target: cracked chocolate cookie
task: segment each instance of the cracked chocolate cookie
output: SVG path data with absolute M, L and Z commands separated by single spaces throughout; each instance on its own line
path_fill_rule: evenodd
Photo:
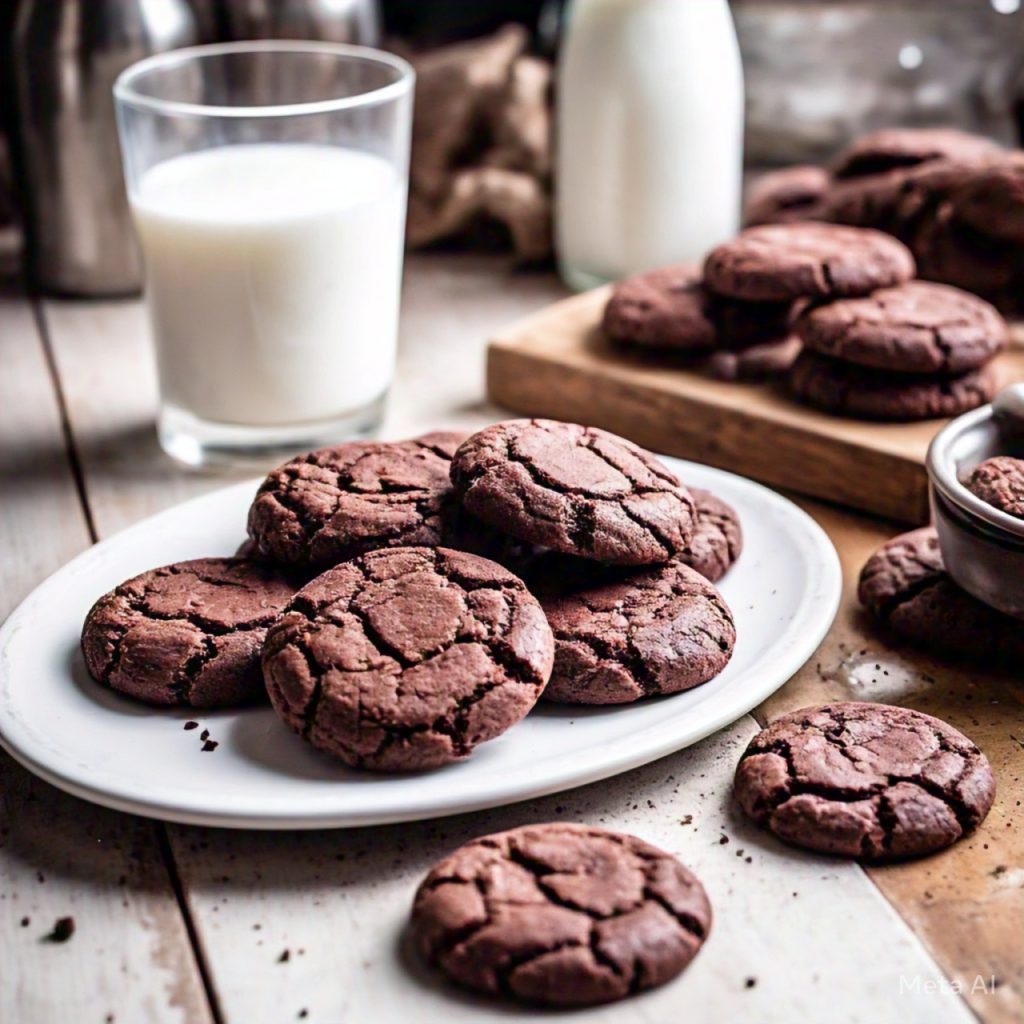
M 146 572 L 125 582 L 98 600 L 85 619 L 81 641 L 86 666 L 95 680 L 115 690 L 154 705 L 205 707 L 231 706 L 265 698 L 259 657 L 267 629 L 295 593 L 299 584 L 288 575 L 264 563 L 234 558 L 212 558 L 177 563 Z
M 764 225 L 750 228 L 712 250 L 704 265 L 705 283 L 714 293 L 748 301 L 787 301 L 801 298 L 851 296 L 862 295 L 909 280 L 914 274 L 914 260 L 909 250 L 899 241 L 879 231 L 806 221 L 806 223 Z
M 821 212 L 821 203 L 827 192 L 831 181 L 829 173 L 817 165 L 796 165 L 761 175 L 752 187 L 744 208 L 744 223 L 749 226 L 770 223 L 817 220 Z
M 739 556 L 742 550 L 742 531 L 738 515 L 733 507 L 710 492 L 692 487 L 690 492 L 695 502 L 697 513 L 697 522 L 692 540 L 686 549 L 679 555 L 679 560 L 694 569 L 711 582 L 717 582 L 728 570 Z
M 1012 516 L 1024 519 L 1024 459 L 1005 456 L 998 456 L 986 460 L 974 468 L 965 483 L 967 489 L 990 505 Z
M 521 540 L 565 553 L 618 565 L 639 565 L 665 562 L 691 542 L 696 516 L 694 503 L 687 489 L 652 455 L 628 441 L 596 428 L 539 419 L 509 421 L 494 425 L 470 437 L 459 448 L 452 462 L 451 477 L 457 495 L 470 513 Z
M 833 164 L 833 175 L 839 179 L 878 174 L 898 168 L 910 167 L 940 159 L 959 159 L 968 160 L 1000 156 L 1004 151 L 1001 146 L 987 138 L 950 128 L 888 128 L 863 135 L 840 152 Z
M 434 546 L 442 541 L 442 509 L 450 493 L 449 468 L 451 457 L 464 435 L 441 431 L 402 442 L 352 442 L 303 454 L 273 471 L 261 486 L 249 511 L 248 528 L 260 555 L 281 563 L 326 568 L 369 550 L 389 546 L 420 545 Z
M 731 657 L 735 641 L 733 616 L 718 591 L 705 577 L 679 560 L 638 572 L 609 569 L 560 556 L 548 556 L 531 573 L 531 587 L 541 603 L 555 637 L 554 667 L 543 697 L 550 701 L 578 704 L 621 704 L 691 689 L 719 675 Z
M 1006 346 L 1008 333 L 1005 321 L 989 303 L 957 288 L 920 281 L 911 281 L 893 288 L 881 289 L 865 297 L 838 300 L 806 309 L 795 321 L 794 330 L 807 348 L 828 356 L 870 367 L 902 373 L 960 374 L 985 364 Z
M 967 737 L 939 719 L 910 709 L 880 704 L 849 702 L 808 708 L 782 716 L 753 738 L 740 762 L 735 776 L 735 795 L 745 814 L 787 843 L 826 853 L 849 856 L 870 862 L 882 862 L 929 854 L 946 847 L 976 829 L 993 804 L 995 785 L 988 759 Z
M 412 910 L 411 931 L 421 956 L 460 987 L 534 1004 L 557 1006 L 584 1006 L 612 1001 L 664 984 L 679 974 L 694 958 L 710 931 L 712 912 L 701 882 L 673 856 L 635 837 L 578 824 L 554 823 L 532 825 L 471 840 L 434 867 L 418 889 Z
M 698 269 L 689 265 L 667 267 L 630 277 L 615 285 L 603 313 L 602 330 L 609 339 L 618 343 L 653 348 L 693 351 L 706 351 L 715 347 L 717 338 L 715 326 L 708 313 L 706 296 Z
M 861 603 L 890 632 L 929 653 L 964 658 L 978 664 L 1000 665 L 1017 669 L 1024 660 L 1024 633 L 1018 620 L 994 610 L 959 587 L 946 572 L 935 528 L 927 527 L 896 536 L 874 553 L 864 566 L 859 579 L 858 596 Z
M 439 548 L 390 548 L 371 552 L 326 572 L 300 591 L 266 636 L 262 667 L 271 703 L 285 723 L 319 749 L 354 767 L 383 771 L 423 770 L 467 757 L 479 743 L 495 738 L 522 718 L 534 706 L 551 673 L 553 638 L 540 606 L 519 579 L 495 563 L 470 554 Z
M 910 421 L 955 416 L 991 401 L 997 389 L 997 377 L 989 365 L 952 377 L 900 374 L 858 366 L 805 350 L 796 360 L 790 372 L 789 381 L 792 392 L 806 403 L 833 414 L 878 421 Z
M 737 350 L 720 350 L 709 356 L 704 365 L 706 372 L 715 379 L 729 382 L 738 381 L 762 381 L 785 376 L 802 350 L 802 344 L 796 336 L 791 335 L 779 340 L 764 342 Z

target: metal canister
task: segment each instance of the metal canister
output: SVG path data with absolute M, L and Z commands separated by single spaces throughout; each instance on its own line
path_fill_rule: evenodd
M 123 69 L 144 56 L 202 41 L 192 9 L 186 0 L 23 0 L 15 25 L 12 56 L 17 94 L 19 162 L 26 205 L 29 271 L 33 284 L 42 291 L 94 297 L 135 293 L 141 286 L 141 264 L 134 236 L 120 162 L 112 94 L 113 81 Z

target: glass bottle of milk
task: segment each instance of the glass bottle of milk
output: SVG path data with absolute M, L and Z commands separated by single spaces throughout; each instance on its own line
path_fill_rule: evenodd
M 739 223 L 743 135 L 743 78 L 739 50 L 727 0 L 574 0 L 561 53 L 557 87 L 558 112 L 556 238 L 561 273 L 570 286 L 580 290 L 669 263 L 700 260 L 708 249 L 735 233 Z

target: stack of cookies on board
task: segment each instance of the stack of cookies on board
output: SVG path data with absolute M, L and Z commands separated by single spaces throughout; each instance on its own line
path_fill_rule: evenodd
M 163 706 L 224 707 L 269 698 L 283 722 L 317 748 L 355 768 L 394 771 L 427 769 L 461 759 L 523 718 L 541 698 L 579 704 L 614 704 L 686 690 L 718 675 L 730 659 L 736 635 L 732 615 L 714 585 L 741 551 L 740 528 L 735 510 L 709 493 L 689 490 L 651 454 L 605 431 L 556 421 L 501 422 L 468 438 L 441 432 L 402 442 L 354 442 L 301 455 L 270 473 L 248 512 L 250 539 L 235 558 L 203 559 L 166 566 L 130 579 L 96 602 L 86 621 L 82 641 L 87 666 L 97 681 L 145 702 Z

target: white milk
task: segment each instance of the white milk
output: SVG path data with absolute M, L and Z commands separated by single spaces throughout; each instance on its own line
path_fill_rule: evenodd
M 193 153 L 156 165 L 143 176 L 131 201 L 146 263 L 146 289 L 165 401 L 205 420 L 244 425 L 284 425 L 339 417 L 371 403 L 387 391 L 395 359 L 404 223 L 404 184 L 386 160 L 363 152 L 321 145 L 264 144 L 227 146 Z
M 556 231 L 560 264 L 570 285 L 585 287 L 672 262 L 700 259 L 710 247 L 734 234 L 738 227 L 742 170 L 743 84 L 739 50 L 726 0 L 575 0 L 561 57 L 558 80 L 558 129 Z

